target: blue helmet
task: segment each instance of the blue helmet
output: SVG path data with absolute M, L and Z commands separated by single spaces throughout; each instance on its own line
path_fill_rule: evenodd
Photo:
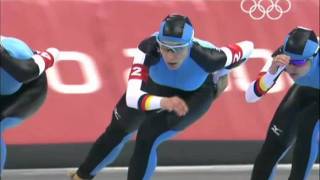
M 171 15 L 168 15 L 161 23 L 159 32 L 156 38 L 158 42 L 166 44 L 169 43 L 174 43 L 177 45 L 186 45 L 191 44 L 192 41 L 194 36 L 194 30 L 190 21 L 188 17 L 182 15 L 175 14 Z
M 19 60 L 26 60 L 30 58 L 33 54 L 33 52 L 29 46 L 24 42 L 16 38 L 10 37 L 5 37 L 1 36 L 1 46 L 13 57 Z
M 1 36 L 1 46 L 13 57 L 17 60 L 21 60 L 21 61 L 25 60 L 29 60 L 32 56 L 33 55 L 33 51 L 31 49 L 27 44 L 20 40 L 15 38 L 9 37 L 5 37 Z M 16 80 L 8 73 L 4 70 L 5 69 L 0 68 L 0 94 L 3 95 L 7 95 L 15 93 L 22 85 L 22 83 L 21 83 Z
M 316 35 L 312 30 L 302 27 L 297 27 L 291 31 L 286 38 L 283 45 L 282 51 L 286 54 L 290 56 L 292 60 L 299 60 L 304 61 L 317 54 L 319 50 L 319 43 Z

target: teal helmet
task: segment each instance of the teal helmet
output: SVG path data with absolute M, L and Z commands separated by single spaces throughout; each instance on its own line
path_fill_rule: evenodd
M 7 37 L 1 36 L 1 46 L 13 57 L 19 60 L 26 60 L 33 56 L 33 52 L 29 46 L 24 42 L 16 38 L 11 37 Z
M 297 27 L 291 31 L 287 36 L 284 41 L 283 45 L 282 50 L 286 55 L 290 56 L 291 60 L 298 64 L 306 61 L 317 54 L 319 50 L 319 42 L 315 33 L 310 29 L 309 29 L 302 27 Z
M 157 41 L 160 45 L 163 45 L 174 48 L 177 47 L 183 47 L 188 46 L 192 43 L 194 35 L 194 30 L 192 25 L 191 22 L 187 16 L 180 15 L 176 14 L 171 14 L 173 15 L 168 15 L 161 23 L 159 32 L 156 37 Z
M 17 60 L 19 60 L 23 61 L 28 60 L 32 57 L 33 53 L 33 52 L 29 46 L 24 42 L 16 38 L 11 37 L 7 37 L 1 36 L 1 47 L 5 49 L 9 54 Z M 10 74 L 0 67 L 0 94 L 3 95 L 7 95 L 12 94 L 19 90 L 22 85 L 22 83 L 13 78 Z

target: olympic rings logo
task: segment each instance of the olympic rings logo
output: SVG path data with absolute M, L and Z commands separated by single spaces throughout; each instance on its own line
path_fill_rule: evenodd
M 279 5 L 280 0 L 276 0 L 275 3 L 273 0 L 269 0 L 267 1 L 271 3 L 270 4 L 266 6 L 263 3 L 262 5 L 263 0 L 257 0 L 259 1 L 254 0 L 250 0 L 248 1 L 252 3 L 251 4 L 250 8 L 245 8 L 245 5 L 248 0 L 242 0 L 241 3 L 241 10 L 246 13 L 249 14 L 250 17 L 255 20 L 260 20 L 264 18 L 265 16 L 271 20 L 277 20 L 281 18 L 283 14 L 284 14 L 290 11 L 291 7 L 291 3 L 290 0 L 283 0 L 281 1 L 285 1 L 287 5 L 287 8 L 285 9 Z

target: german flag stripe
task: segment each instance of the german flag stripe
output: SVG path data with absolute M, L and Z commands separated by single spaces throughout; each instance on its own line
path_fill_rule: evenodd
M 254 91 L 257 96 L 260 97 L 266 93 L 268 91 L 263 89 L 264 88 L 261 88 L 260 84 L 261 78 L 259 78 L 255 81 L 254 86 Z
M 146 106 L 145 106 L 147 99 L 149 96 L 150 95 L 143 95 L 141 98 L 141 100 L 140 107 L 142 111 L 146 111 Z

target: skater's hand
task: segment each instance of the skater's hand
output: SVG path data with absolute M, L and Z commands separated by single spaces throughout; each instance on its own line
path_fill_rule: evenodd
M 178 116 L 184 116 L 189 110 L 187 105 L 184 101 L 184 100 L 176 96 L 172 96 L 174 97 L 167 97 L 162 99 L 160 103 L 161 108 L 166 110 L 170 112 L 174 111 Z
M 282 68 L 288 65 L 290 61 L 290 56 L 284 55 L 285 54 L 280 54 L 274 57 L 270 68 L 269 69 L 269 73 L 271 74 L 275 74 L 277 72 L 279 68 Z

